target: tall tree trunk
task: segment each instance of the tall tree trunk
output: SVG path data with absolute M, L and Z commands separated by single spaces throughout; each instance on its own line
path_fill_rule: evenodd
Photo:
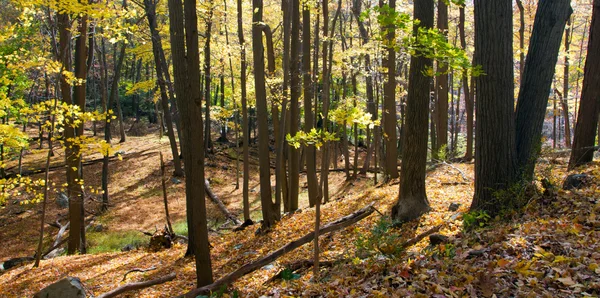
M 161 37 L 157 29 L 156 14 L 156 4 L 155 0 L 144 0 L 145 9 L 151 33 L 153 56 L 154 54 L 155 69 L 161 97 L 161 104 L 164 114 L 167 127 L 167 133 L 170 143 L 174 164 L 174 176 L 183 176 L 183 171 L 173 128 L 173 122 L 168 103 L 169 102 L 169 98 L 167 94 L 167 82 L 170 82 L 170 79 L 165 79 L 168 74 L 168 69 L 163 68 L 163 64 L 161 58 L 164 54 L 162 47 L 162 42 Z M 171 95 L 171 99 L 174 103 L 174 99 Z
M 592 18 L 590 29 L 588 45 L 588 52 L 584 72 L 584 78 L 579 111 L 574 136 L 573 147 L 569 162 L 570 169 L 588 162 L 592 161 L 594 150 L 590 147 L 593 147 L 595 142 L 598 119 L 598 113 L 600 105 L 599 101 L 600 95 L 600 56 L 597 54 L 600 50 L 600 0 L 594 0 Z
M 304 132 L 309 133 L 314 127 L 314 121 L 312 107 L 313 94 L 312 93 L 311 73 L 310 54 L 311 49 L 310 16 L 310 8 L 307 4 L 303 4 L 302 15 L 302 22 L 303 26 L 302 35 L 302 47 L 303 51 L 302 58 L 303 83 L 304 91 Z M 318 184 L 316 172 L 316 155 L 315 146 L 311 144 L 305 146 L 306 158 L 306 167 L 308 190 L 309 205 L 312 207 L 316 205 L 318 194 Z M 314 33 L 318 36 L 318 31 Z
M 206 17 L 206 21 L 204 55 L 204 90 L 205 112 L 205 124 L 204 128 L 205 144 L 205 148 L 206 152 L 212 152 L 211 128 L 210 107 L 211 86 L 210 88 L 212 82 L 211 77 L 211 34 L 213 22 L 212 21 L 214 7 L 213 6 L 213 0 L 209 0 L 208 4 L 209 6 L 208 12 Z
M 246 72 L 247 65 L 243 24 L 242 15 L 242 0 L 237 0 L 237 26 L 239 42 L 241 46 L 240 53 L 240 74 L 241 96 L 242 113 L 243 139 L 243 184 L 242 188 L 243 196 L 243 206 L 244 220 L 246 221 L 250 220 L 249 186 L 249 129 L 247 101 Z
M 520 79 L 522 82 L 524 72 L 525 62 L 525 35 L 524 37 L 525 29 L 525 10 L 523 5 L 522 0 L 516 0 L 516 3 L 519 10 L 520 23 L 519 30 L 519 53 L 520 57 L 519 62 L 519 73 Z M 464 12 L 464 8 L 463 9 Z
M 533 177 L 535 163 L 541 148 L 541 136 L 546 109 L 548 102 L 548 94 L 551 86 L 565 25 L 571 13 L 570 0 L 541 0 L 538 5 L 524 71 L 516 109 L 516 131 L 517 171 L 526 181 L 530 181 Z
M 257 118 L 259 134 L 259 155 L 260 189 L 261 200 L 263 219 L 263 229 L 271 228 L 279 218 L 280 214 L 279 206 L 273 203 L 271 195 L 270 166 L 269 152 L 268 113 L 265 82 L 264 49 L 262 41 L 262 30 L 260 26 L 262 22 L 263 10 L 263 4 L 262 0 L 253 0 L 252 35 L 253 54 L 256 101 Z
M 563 72 L 563 96 L 561 101 L 563 113 L 565 134 L 565 146 L 570 149 L 571 145 L 571 129 L 569 113 L 569 68 L 570 64 L 569 57 L 569 53 L 572 34 L 571 25 L 571 18 L 568 18 L 566 27 L 565 32 L 565 39 L 564 43 L 565 49 L 564 65 Z
M 514 89 L 513 51 L 512 44 L 513 35 L 512 0 L 475 0 L 475 64 L 481 66 L 486 75 L 477 77 L 477 93 L 476 110 L 477 116 L 475 146 L 475 193 L 471 208 L 484 210 L 494 215 L 501 208 L 505 206 L 504 202 L 496 200 L 495 191 L 508 188 L 515 179 L 515 160 Z
M 448 73 L 448 64 L 443 62 L 437 62 L 437 71 L 441 74 L 436 77 L 436 92 L 437 97 L 435 113 L 436 119 L 436 125 L 437 135 L 436 139 L 437 143 L 437 148 L 432 148 L 438 151 L 444 148 L 448 153 L 447 143 L 448 145 Z M 438 13 L 437 27 L 444 35 L 447 40 L 448 20 L 448 7 L 444 0 L 439 0 L 437 5 Z
M 432 79 L 425 75 L 425 70 L 434 66 L 432 60 L 421 55 L 415 55 L 411 57 L 406 113 L 406 121 L 411 125 L 407 125 L 403 141 L 404 145 L 400 181 L 400 189 L 398 202 L 392 208 L 392 218 L 404 222 L 417 218 L 430 209 L 425 190 L 425 174 L 427 154 L 427 138 L 429 106 L 429 88 Z M 434 28 L 434 0 L 428 0 L 414 1 L 414 19 L 420 21 L 419 25 L 414 26 L 414 35 L 418 39 L 418 28 Z
M 467 161 L 471 161 L 473 157 L 473 138 L 474 116 L 474 104 L 473 95 L 469 87 L 469 81 L 468 77 L 465 72 L 462 77 L 462 83 L 464 91 L 465 102 L 466 112 L 466 135 L 467 133 L 466 140 L 466 152 L 463 160 Z M 460 7 L 459 26 L 459 30 L 461 47 L 465 51 L 467 47 L 466 43 L 465 24 L 465 11 L 464 7 Z
M 299 117 L 298 101 L 300 96 L 301 88 L 300 72 L 299 65 L 300 61 L 299 54 L 300 45 L 299 44 L 300 38 L 299 34 L 300 30 L 300 7 L 299 0 L 291 0 L 292 9 L 291 18 L 291 44 L 290 67 L 291 76 L 290 79 L 290 127 L 289 132 L 293 137 L 298 131 L 298 115 Z M 299 175 L 299 156 L 298 151 L 293 146 L 289 146 L 289 174 L 290 210 L 294 211 L 298 209 Z
M 395 74 L 396 54 L 395 49 L 395 25 L 392 23 L 385 27 L 386 32 L 387 64 L 387 79 L 384 91 L 384 110 L 385 116 L 383 119 L 386 160 L 385 171 L 387 176 L 392 179 L 397 178 L 399 175 L 397 167 L 396 127 L 397 119 L 396 113 L 395 90 L 396 87 Z M 393 10 L 395 10 L 396 0 L 389 0 L 389 7 Z
M 201 286 L 212 283 L 212 273 L 208 237 L 205 201 L 204 170 L 204 150 L 201 102 L 202 95 L 200 89 L 200 66 L 198 48 L 198 40 L 196 6 L 196 0 L 185 0 L 185 31 L 188 33 L 184 35 L 184 19 L 181 0 L 168 0 L 170 27 L 170 33 L 175 83 L 175 89 L 177 101 L 180 108 L 181 131 L 185 145 L 183 149 L 184 161 L 189 165 L 184 168 L 186 179 L 186 198 L 187 218 L 189 233 L 188 250 L 186 254 L 193 254 L 196 258 L 197 285 Z M 187 43 L 187 54 L 185 45 Z

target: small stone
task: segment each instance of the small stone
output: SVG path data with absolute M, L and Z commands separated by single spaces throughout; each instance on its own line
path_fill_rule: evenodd
M 79 278 L 75 277 L 67 277 L 54 283 L 43 289 L 34 295 L 34 298 L 85 298 L 86 296 L 85 291 L 83 287 Z
M 92 231 L 97 232 L 101 232 L 105 230 L 105 227 L 101 224 L 97 224 L 92 227 Z
M 57 197 L 56 200 L 56 204 L 57 204 L 59 208 L 64 209 L 68 208 L 69 204 L 69 200 L 68 196 L 64 193 L 63 192 L 59 192 Z
M 449 237 L 444 235 L 438 234 L 433 234 L 429 236 L 429 240 L 431 245 L 434 246 L 439 244 L 448 242 L 449 238 Z
M 449 206 L 448 210 L 454 212 L 458 210 L 458 208 L 462 205 L 458 203 L 451 203 Z
M 171 181 L 172 183 L 176 184 L 180 184 L 181 182 L 182 181 L 177 178 L 173 177 L 172 176 Z

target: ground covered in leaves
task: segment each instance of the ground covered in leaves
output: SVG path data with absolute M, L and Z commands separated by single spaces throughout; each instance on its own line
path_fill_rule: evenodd
M 534 188 L 512 194 L 527 199 L 527 205 L 520 211 L 507 214 L 503 220 L 468 211 L 473 191 L 473 164 L 440 164 L 430 165 L 427 175 L 427 192 L 432 210 L 419 220 L 398 227 L 386 217 L 398 194 L 397 180 L 387 184 L 373 185 L 372 175 L 346 181 L 343 172 L 332 172 L 331 201 L 322 207 L 322 223 L 327 223 L 372 203 L 378 211 L 353 226 L 321 237 L 321 260 L 332 261 L 321 268 L 319 281 L 314 281 L 310 267 L 294 271 L 284 270 L 288 265 L 312 259 L 312 244 L 305 245 L 270 264 L 240 279 L 220 294 L 225 297 L 237 294 L 244 297 L 272 296 L 377 297 L 493 297 L 596 297 L 600 295 L 600 217 L 600 164 L 594 163 L 576 171 L 592 176 L 585 188 L 566 191 L 561 189 L 562 180 L 567 176 L 565 157 L 544 157 L 538 166 L 538 180 L 545 178 L 556 187 L 545 189 L 537 182 Z M 178 275 L 174 281 L 125 295 L 129 297 L 169 297 L 185 293 L 195 286 L 194 259 L 184 258 L 185 245 L 176 243 L 173 248 L 154 252 L 141 248 L 131 251 L 59 257 L 43 261 L 40 268 L 32 269 L 30 264 L 0 273 L 0 297 L 25 297 L 66 276 L 76 276 L 82 280 L 89 294 L 98 295 L 128 282 L 148 280 L 174 272 Z M 125 143 L 127 154 L 139 154 L 113 163 L 118 171 L 112 179 L 111 210 L 96 220 L 105 225 L 107 232 L 149 230 L 164 223 L 158 162 L 155 156 L 140 154 L 143 150 L 168 152 L 168 145 L 141 137 Z M 217 208 L 207 201 L 208 210 L 214 229 L 210 236 L 212 264 L 215 280 L 249 262 L 255 260 L 312 231 L 314 227 L 314 209 L 304 205 L 301 211 L 284 217 L 268 234 L 256 235 L 257 225 L 238 232 L 218 229 L 223 220 Z M 29 211 L 15 216 L 15 206 L 9 205 L 0 212 L 0 236 L 4 243 L 0 253 L 2 259 L 33 254 L 39 217 L 36 206 L 27 207 Z M 216 165 L 207 167 L 208 176 L 213 178 L 211 186 L 234 213 L 241 214 L 241 190 L 235 190 L 235 160 L 220 153 L 211 159 Z M 176 222 L 184 219 L 183 184 L 171 179 L 168 184 L 172 213 Z M 403 243 L 440 224 L 439 234 L 449 237 L 446 241 L 432 246 L 427 238 L 403 250 L 398 249 Z M 259 217 L 257 176 L 251 179 L 253 216 Z M 158 268 L 142 273 L 130 273 L 125 280 L 123 275 L 132 268 Z M 54 220 L 61 211 L 52 206 L 48 221 Z M 457 211 L 448 210 L 451 203 L 460 204 Z M 97 175 L 96 165 L 85 173 Z M 301 197 L 307 197 L 303 188 Z

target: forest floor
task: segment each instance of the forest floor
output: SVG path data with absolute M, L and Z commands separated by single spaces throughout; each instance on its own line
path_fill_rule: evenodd
M 314 282 L 310 268 L 286 275 L 285 279 L 273 279 L 287 264 L 312 258 L 312 242 L 285 255 L 274 262 L 236 281 L 222 296 L 227 297 L 236 292 L 243 297 L 273 296 L 378 297 L 493 297 L 598 297 L 600 293 L 600 190 L 600 164 L 595 162 L 576 171 L 592 176 L 583 189 L 567 191 L 561 189 L 563 179 L 570 173 L 566 169 L 566 156 L 548 152 L 538 164 L 538 178 L 547 178 L 557 188 L 546 191 L 539 184 L 536 191 L 515 194 L 526 198 L 528 204 L 521 210 L 507 215 L 508 220 L 490 219 L 481 214 L 467 213 L 473 194 L 473 163 L 443 163 L 427 166 L 427 195 L 432 209 L 419 220 L 394 228 L 386 218 L 398 195 L 398 181 L 374 185 L 372 175 L 347 180 L 343 171 L 330 173 L 331 200 L 321 207 L 323 225 L 372 203 L 383 215 L 375 213 L 352 226 L 320 238 L 321 260 L 335 261 L 335 265 L 321 268 L 319 282 Z M 130 292 L 124 297 L 173 297 L 195 287 L 194 259 L 184 257 L 186 245 L 176 243 L 173 248 L 155 252 L 142 248 L 122 253 L 119 247 L 103 247 L 115 238 L 125 241 L 146 238 L 140 231 L 152 232 L 165 224 L 158 151 L 162 151 L 167 161 L 172 160 L 167 138 L 160 140 L 153 134 L 130 138 L 121 145 L 123 160 L 111 161 L 110 197 L 111 206 L 108 212 L 94 218 L 94 227 L 101 225 L 101 231 L 88 233 L 89 254 L 59 257 L 43 261 L 38 269 L 28 264 L 0 273 L 0 297 L 29 297 L 44 287 L 66 276 L 80 277 L 89 295 L 96 296 L 129 282 L 148 280 L 175 272 L 176 280 L 139 291 Z M 312 231 L 314 227 L 314 208 L 308 207 L 305 187 L 301 191 L 301 212 L 287 215 L 267 234 L 256 234 L 257 224 L 239 232 L 218 229 L 226 221 L 217 207 L 207 199 L 207 213 L 209 218 L 212 267 L 215 280 L 251 262 Z M 5 207 L 0 209 L 0 260 L 34 255 L 38 235 L 41 204 L 19 204 L 24 198 L 11 198 Z M 208 157 L 206 172 L 213 190 L 231 211 L 241 217 L 241 187 L 236 189 L 235 149 L 214 143 L 219 152 Z M 169 177 L 167 184 L 171 216 L 177 231 L 184 230 L 185 216 L 184 182 Z M 251 165 L 250 194 L 253 220 L 260 219 L 260 207 L 256 152 L 253 148 Z M 446 242 L 431 246 L 427 238 L 403 250 L 396 249 L 399 245 L 438 225 L 443 225 L 439 233 L 450 238 Z M 100 184 L 101 162 L 84 167 L 85 184 L 97 188 Z M 45 153 L 33 149 L 25 158 L 25 169 L 42 167 Z M 46 222 L 52 222 L 66 215 L 66 210 L 58 207 L 52 194 Z M 56 185 L 64 184 L 64 170 L 56 170 L 49 175 Z M 142 273 L 130 273 L 124 281 L 123 274 L 134 268 L 154 267 L 158 269 Z M 53 241 L 58 229 L 47 226 L 46 247 Z M 57 147 L 53 164 L 60 164 L 64 159 L 63 151 Z M 99 203 L 91 201 L 87 210 L 94 213 Z M 461 204 L 457 211 L 448 211 L 451 203 Z M 172 163 L 167 163 L 168 173 L 172 171 Z M 85 156 L 90 160 L 100 156 Z

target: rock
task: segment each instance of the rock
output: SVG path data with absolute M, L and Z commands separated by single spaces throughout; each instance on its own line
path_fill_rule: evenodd
M 454 212 L 458 210 L 458 209 L 461 205 L 462 204 L 455 203 L 451 203 L 449 206 L 448 210 Z
M 125 151 L 121 150 L 117 151 L 114 153 L 114 156 L 123 155 L 127 154 L 126 153 Z
M 439 244 L 448 242 L 449 238 L 449 237 L 444 235 L 438 234 L 433 234 L 429 236 L 429 240 L 431 245 L 434 246 Z
M 126 245 L 120 249 L 122 250 L 120 251 L 125 252 L 135 250 L 137 248 L 136 245 L 132 244 L 128 244 Z
M 586 185 L 586 183 L 590 178 L 590 176 L 586 174 L 572 174 L 568 176 L 567 176 L 563 183 L 563 189 L 566 190 L 579 189 Z
M 79 278 L 73 277 L 68 277 L 58 281 L 48 286 L 40 291 L 34 295 L 34 298 L 85 298 L 86 296 L 85 291 L 83 287 Z
M 172 176 L 171 181 L 172 183 L 176 184 L 180 184 L 181 182 L 181 180 L 177 178 L 173 177 Z
M 92 227 L 92 231 L 95 232 L 101 232 L 105 230 L 105 226 L 101 225 L 103 224 L 98 224 L 93 226 Z
M 0 264 L 0 271 L 7 270 L 8 270 L 14 267 L 20 266 L 27 262 L 33 261 L 35 259 L 32 257 L 18 257 L 20 258 L 15 258 L 7 260 Z
M 61 192 L 59 192 L 56 199 L 56 203 L 59 208 L 64 209 L 68 208 L 69 204 L 69 199 L 65 193 Z

